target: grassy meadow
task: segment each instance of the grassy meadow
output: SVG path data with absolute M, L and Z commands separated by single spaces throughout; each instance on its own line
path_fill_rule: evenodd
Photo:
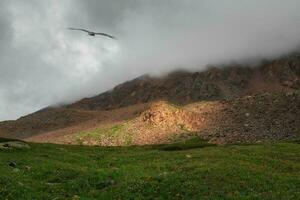
M 0 199 L 20 199 L 24 200 L 41 199 L 57 200 L 62 199 L 154 199 L 254 199 L 300 199 L 300 144 L 296 142 L 286 143 L 266 144 L 213 146 L 196 139 L 187 142 L 164 145 L 135 147 L 101 147 L 71 146 L 47 144 L 29 144 L 31 148 L 25 149 L 0 149 Z

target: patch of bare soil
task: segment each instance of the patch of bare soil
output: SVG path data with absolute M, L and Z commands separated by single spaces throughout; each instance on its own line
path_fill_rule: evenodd
M 91 115 L 85 120 L 78 120 L 70 125 L 62 126 L 62 128 L 57 127 L 56 129 L 48 131 L 47 130 L 41 133 L 37 132 L 31 132 L 31 135 L 25 138 L 26 141 L 36 142 L 40 142 L 61 143 L 74 144 L 73 138 L 72 136 L 84 131 L 89 132 L 87 131 L 92 131 L 97 128 L 102 128 L 109 127 L 117 123 L 121 123 L 127 120 L 133 119 L 140 115 L 149 105 L 147 104 L 137 104 L 139 105 L 130 106 L 126 108 L 115 109 L 108 111 L 88 111 Z M 72 118 L 74 116 L 68 116 Z M 46 130 L 43 127 L 42 130 Z M 81 112 L 86 112 L 85 110 Z

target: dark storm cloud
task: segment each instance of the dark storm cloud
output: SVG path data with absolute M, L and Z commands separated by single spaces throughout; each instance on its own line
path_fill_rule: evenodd
M 272 58 L 291 52 L 298 48 L 300 39 L 300 15 L 298 10 L 300 4 L 298 0 L 184 0 L 116 0 L 112 1 L 102 0 L 44 0 L 1 0 L 0 6 L 0 120 L 15 118 L 48 105 L 73 101 L 83 97 L 94 95 L 108 89 L 121 82 L 146 73 L 161 74 L 180 67 L 192 70 L 202 70 L 207 64 L 224 64 L 232 62 L 256 61 L 262 58 Z M 95 38 L 87 37 L 84 33 L 66 30 L 71 26 L 90 29 L 96 31 L 107 32 L 118 37 L 117 41 L 99 37 Z

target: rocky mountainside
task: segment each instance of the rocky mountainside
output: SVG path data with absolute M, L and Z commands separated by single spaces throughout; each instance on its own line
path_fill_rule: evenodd
M 141 103 L 145 103 L 157 100 L 165 100 L 177 104 L 184 104 L 204 100 L 217 100 L 237 97 L 247 95 L 251 95 L 266 92 L 282 91 L 291 90 L 296 90 L 300 88 L 300 55 L 293 55 L 278 60 L 265 62 L 259 66 L 255 67 L 249 67 L 233 66 L 222 68 L 212 67 L 203 72 L 197 72 L 193 73 L 180 71 L 171 73 L 165 77 L 155 78 L 148 76 L 143 76 L 134 80 L 119 85 L 112 90 L 91 98 L 87 98 L 66 107 L 91 110 L 107 110 Z
M 300 137 L 298 125 L 299 124 L 300 108 L 299 92 L 300 88 L 300 55 L 296 54 L 271 61 L 266 61 L 257 67 L 235 66 L 230 66 L 219 68 L 213 66 L 202 72 L 189 72 L 179 71 L 171 73 L 163 77 L 157 77 L 143 76 L 120 85 L 111 90 L 94 97 L 83 99 L 75 103 L 57 108 L 50 107 L 20 118 L 15 121 L 0 122 L 0 137 L 20 138 L 40 142 L 78 143 L 104 145 L 143 144 L 150 144 L 164 142 L 186 134 L 197 134 L 215 143 L 237 142 L 235 141 L 249 142 L 267 139 L 284 139 Z M 81 137 L 84 133 L 98 137 Z M 156 103 L 162 101 L 167 103 Z
M 43 142 L 94 145 L 115 146 L 155 144 L 186 140 L 195 136 L 200 137 L 212 143 L 222 144 L 227 143 L 254 143 L 262 141 L 293 140 L 300 138 L 300 91 L 290 92 L 267 93 L 225 100 L 211 101 L 202 101 L 181 106 L 174 105 L 164 101 L 156 101 L 145 106 L 130 118 L 117 120 L 110 123 L 105 122 L 89 121 L 84 122 L 79 125 L 34 136 L 27 138 L 28 141 L 39 142 Z

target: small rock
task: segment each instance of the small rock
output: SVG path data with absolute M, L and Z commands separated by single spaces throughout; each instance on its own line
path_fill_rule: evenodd
M 9 161 L 9 164 L 7 164 L 11 167 L 15 168 L 17 165 L 14 161 Z
M 19 141 L 10 141 L 8 142 L 0 143 L 0 149 L 29 149 L 30 147 L 27 143 Z
M 115 180 L 112 179 L 109 181 L 110 185 L 114 185 L 116 183 Z
M 74 195 L 72 198 L 72 200 L 77 200 L 81 198 L 77 195 Z
M 190 155 L 186 155 L 187 158 L 192 158 L 192 156 Z

